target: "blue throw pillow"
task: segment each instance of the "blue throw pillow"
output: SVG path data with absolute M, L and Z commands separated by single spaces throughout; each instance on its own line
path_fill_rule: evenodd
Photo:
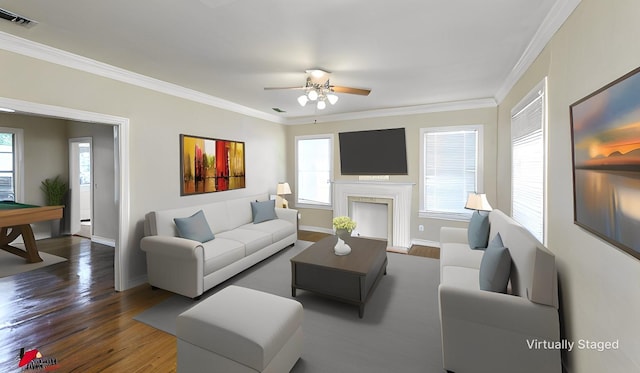
M 275 212 L 275 200 L 267 200 L 269 201 L 255 202 L 251 202 L 252 213 L 253 219 L 253 223 L 256 224 L 266 221 L 277 219 L 277 216 Z
M 475 210 L 469 222 L 468 231 L 468 242 L 471 249 L 485 249 L 488 244 L 490 225 L 488 215 L 487 213 L 482 214 Z
M 191 216 L 186 218 L 174 218 L 175 223 L 180 237 L 197 241 L 203 243 L 214 239 L 215 237 L 210 227 L 202 210 L 201 210 Z
M 484 252 L 479 271 L 479 281 L 481 290 L 504 293 L 506 293 L 510 275 L 511 263 L 511 257 L 507 248 L 491 244 Z
M 501 237 L 500 233 L 497 233 L 495 237 L 490 241 L 487 247 L 487 248 L 492 247 L 505 247 L 501 238 Z

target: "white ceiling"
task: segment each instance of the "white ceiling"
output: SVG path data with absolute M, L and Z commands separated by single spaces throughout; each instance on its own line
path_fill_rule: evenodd
M 422 107 L 453 103 L 495 100 L 514 77 L 523 59 L 533 59 L 551 35 L 569 14 L 566 3 L 576 3 L 580 0 L 376 0 L 184 0 L 180 1 L 128 0 L 91 1 L 81 0 L 37 1 L 33 0 L 0 0 L 0 7 L 39 22 L 29 29 L 0 19 L 0 31 L 76 54 L 130 71 L 184 87 L 261 112 L 281 123 L 300 123 L 327 116 L 332 118 L 379 113 L 418 110 Z M 321 68 L 332 72 L 331 84 L 371 89 L 370 96 L 341 94 L 337 104 L 319 112 L 312 104 L 300 108 L 296 100 L 300 92 L 295 90 L 265 91 L 263 87 L 305 85 L 305 69 Z M 286 113 L 276 113 L 272 108 L 281 108 Z

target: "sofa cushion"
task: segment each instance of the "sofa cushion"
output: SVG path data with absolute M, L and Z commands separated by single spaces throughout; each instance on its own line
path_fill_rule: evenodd
M 252 230 L 256 230 L 262 232 L 268 233 L 272 235 L 272 241 L 275 242 L 279 241 L 287 237 L 296 232 L 296 226 L 290 222 L 286 220 L 280 219 L 266 221 L 258 224 L 247 224 L 241 227 L 243 229 Z
M 479 270 L 465 267 L 449 266 L 445 266 L 441 268 L 441 283 L 470 290 L 479 290 L 479 281 L 478 283 Z
M 243 243 L 238 241 L 220 237 L 203 244 L 204 260 L 204 276 L 233 263 L 241 259 L 245 256 L 245 248 Z
M 241 242 L 245 245 L 245 255 L 248 256 L 273 243 L 272 236 L 270 233 L 257 230 L 253 230 L 238 228 L 229 231 L 221 233 L 216 237 L 222 237 Z
M 215 237 L 210 227 L 202 210 L 200 210 L 189 217 L 183 218 L 174 218 L 175 223 L 180 237 L 193 240 L 204 243 L 214 239 Z
M 481 290 L 491 291 L 495 292 L 506 293 L 509 280 L 511 265 L 511 257 L 508 249 L 493 243 L 485 251 L 482 260 L 479 272 L 479 286 Z
M 251 206 L 253 219 L 253 223 L 256 224 L 275 219 L 277 219 L 277 216 L 275 212 L 275 200 L 270 200 L 266 201 L 259 201 L 251 202 Z
M 474 250 L 470 249 L 468 244 L 464 243 L 442 243 L 441 245 L 440 256 L 441 266 L 458 266 L 479 269 L 484 251 L 482 250 Z
M 470 220 L 468 230 L 468 237 L 469 247 L 472 249 L 483 249 L 487 247 L 489 235 L 490 227 L 489 219 L 488 214 L 482 214 L 478 211 L 474 211 Z

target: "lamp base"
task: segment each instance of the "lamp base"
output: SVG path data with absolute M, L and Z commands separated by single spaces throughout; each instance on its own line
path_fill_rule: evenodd
M 289 208 L 288 203 L 288 202 L 286 199 L 279 195 L 277 195 L 276 198 L 276 207 L 287 208 Z

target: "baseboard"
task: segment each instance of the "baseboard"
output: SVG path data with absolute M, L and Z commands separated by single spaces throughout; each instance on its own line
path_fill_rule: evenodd
M 136 278 L 129 279 L 129 280 L 124 289 L 125 290 L 131 289 L 141 285 L 149 283 L 148 282 L 148 278 L 146 274 L 138 276 L 134 277 Z
M 335 232 L 331 229 L 313 226 L 300 225 L 299 228 L 299 230 L 309 231 L 314 232 L 318 232 L 323 233 L 332 234 Z
M 103 245 L 108 246 L 115 248 L 115 240 L 94 235 L 92 235 L 91 240 L 93 242 L 95 242 Z
M 411 241 L 412 245 L 416 245 L 434 247 L 440 247 L 440 243 L 435 241 L 426 240 L 420 239 L 412 239 Z

